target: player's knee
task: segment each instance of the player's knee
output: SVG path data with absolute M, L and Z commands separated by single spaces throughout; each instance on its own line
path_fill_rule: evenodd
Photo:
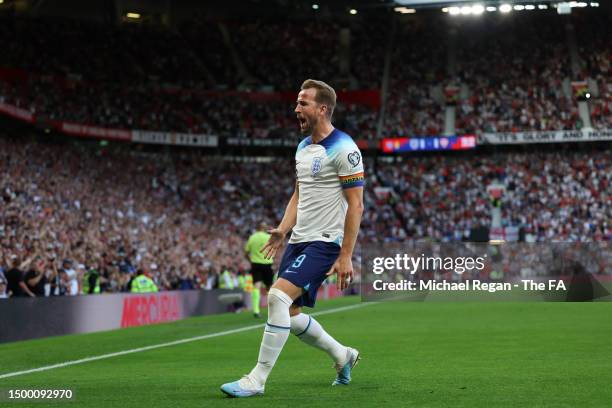
M 284 292 L 276 288 L 271 288 L 268 294 L 268 306 L 270 310 L 275 309 L 281 307 L 285 308 L 289 308 L 293 302 L 292 298 Z
M 289 309 L 293 301 L 291 297 L 279 289 L 270 289 L 268 296 L 268 325 L 271 325 L 276 330 L 281 330 L 290 329 L 290 320 Z
M 303 313 L 299 313 L 290 317 L 290 329 L 291 333 L 299 337 L 305 333 L 308 329 L 311 321 L 311 317 Z

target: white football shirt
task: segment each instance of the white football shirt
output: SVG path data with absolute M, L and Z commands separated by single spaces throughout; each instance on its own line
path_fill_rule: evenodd
M 296 243 L 318 241 L 333 242 L 341 246 L 344 232 L 344 224 L 348 205 L 342 189 L 364 186 L 364 169 L 361 153 L 357 146 L 350 136 L 335 128 L 332 133 L 318 144 L 312 143 L 311 137 L 306 137 L 299 145 L 295 155 L 299 197 L 297 212 L 297 222 L 293 229 L 289 243 Z

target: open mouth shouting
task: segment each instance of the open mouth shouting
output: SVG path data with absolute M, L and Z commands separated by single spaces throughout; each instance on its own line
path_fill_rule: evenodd
M 300 130 L 302 133 L 307 132 L 308 132 L 309 128 L 307 119 L 303 116 L 301 115 L 297 115 L 297 118 L 299 122 Z

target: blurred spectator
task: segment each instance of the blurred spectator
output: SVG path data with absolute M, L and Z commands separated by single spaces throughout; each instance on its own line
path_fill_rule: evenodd
M 73 261 L 69 259 L 64 259 L 62 263 L 62 268 L 60 271 L 60 275 L 62 278 L 62 284 L 65 289 L 65 295 L 72 296 L 78 295 L 80 286 L 79 281 L 79 277 L 77 276 L 77 272 L 73 267 Z
M 149 293 L 158 291 L 157 287 L 151 278 L 146 275 L 142 269 L 139 269 L 136 273 L 135 277 L 131 283 L 131 287 L 130 291 L 133 293 Z
M 82 285 L 82 294 L 97 294 L 101 292 L 101 281 L 100 274 L 94 266 L 94 260 L 89 259 L 85 268 L 86 271 L 83 276 Z
M 47 284 L 47 280 L 44 271 L 44 262 L 38 257 L 31 263 L 30 269 L 25 275 L 24 280 L 29 290 L 37 296 L 45 296 L 45 285 Z
M 11 258 L 11 267 L 5 274 L 7 282 L 7 291 L 10 297 L 35 297 L 35 294 L 29 289 L 24 280 L 24 274 L 21 269 L 21 263 L 19 259 L 15 254 Z
M 8 298 L 7 287 L 7 282 L 6 277 L 5 277 L 3 268 L 0 267 L 0 299 L 4 299 Z

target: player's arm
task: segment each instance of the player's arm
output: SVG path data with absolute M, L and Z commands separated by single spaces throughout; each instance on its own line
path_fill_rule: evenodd
M 341 290 L 345 289 L 348 285 L 353 276 L 352 256 L 359 229 L 364 208 L 363 201 L 364 173 L 364 168 L 361 154 L 358 148 L 355 144 L 348 144 L 336 157 L 336 162 L 340 184 L 348 205 L 344 226 L 344 233 L 341 250 L 339 256 L 327 275 L 338 274 L 337 287 Z
M 344 235 L 341 250 L 338 258 L 327 275 L 338 273 L 337 285 L 338 289 L 342 290 L 346 288 L 352 279 L 353 275 L 352 256 L 359 230 L 364 207 L 363 202 L 363 186 L 359 186 L 346 189 L 343 191 L 348 205 L 344 227 Z
M 287 205 L 283 218 L 281 222 L 277 228 L 279 230 L 285 235 L 296 225 L 297 219 L 297 209 L 299 197 L 299 193 L 298 182 L 296 181 L 295 189 Z
M 288 203 L 282 220 L 278 227 L 268 231 L 271 235 L 268 241 L 261 251 L 267 259 L 273 258 L 278 249 L 282 246 L 286 234 L 296 225 L 297 219 L 297 209 L 299 197 L 299 193 L 298 182 L 296 181 L 295 189 Z
M 362 216 L 364 210 L 363 199 L 363 187 L 354 187 L 343 191 L 348 204 L 348 207 L 345 219 L 344 236 L 341 251 L 339 257 L 346 257 L 351 260 L 359 230 Z

